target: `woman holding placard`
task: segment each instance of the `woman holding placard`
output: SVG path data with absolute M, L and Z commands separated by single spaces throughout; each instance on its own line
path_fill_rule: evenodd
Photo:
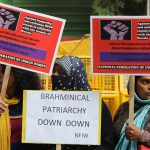
M 143 145 L 149 148 L 150 150 L 150 76 L 135 76 L 135 85 L 134 102 L 135 104 L 134 109 L 135 111 L 134 124 L 129 125 L 127 120 L 129 116 L 129 103 L 127 102 L 123 103 L 118 109 L 114 118 L 114 126 L 116 141 L 118 142 L 115 148 L 115 150 L 123 150 L 130 149 L 134 150 L 138 149 L 139 144 L 140 145 Z
M 33 144 L 22 144 L 21 142 L 22 122 L 22 117 L 23 97 L 23 90 L 37 90 L 41 89 L 40 81 L 38 76 L 37 74 L 32 72 L 19 69 L 11 67 L 11 70 L 8 83 L 6 94 L 6 98 L 2 101 L 1 99 L 0 102 L 0 120 L 3 125 L 3 126 L 7 126 L 7 128 L 11 128 L 10 132 L 5 130 L 3 135 L 0 134 L 0 138 L 5 138 L 3 137 L 8 135 L 8 137 L 10 136 L 11 146 L 11 150 L 24 150 L 28 149 L 29 150 L 31 149 L 42 150 L 41 145 Z M 0 88 L 1 88 L 3 80 L 5 68 L 5 65 L 0 65 Z M 5 121 L 2 120 L 4 119 L 3 114 L 4 112 L 8 112 L 9 109 L 9 120 L 7 120 L 7 124 L 3 124 Z M 10 149 L 4 148 L 7 144 L 7 140 L 6 143 L 0 143 L 0 148 L 1 150 L 5 149 L 9 150 Z
M 71 56 L 64 56 L 55 61 L 52 78 L 52 89 L 55 90 L 59 90 L 78 91 L 89 91 L 92 89 L 91 88 L 88 82 L 86 71 L 84 65 L 81 60 L 77 57 Z M 102 127 L 101 132 L 102 130 L 101 141 L 101 145 L 94 146 L 76 145 L 62 145 L 62 150 L 86 150 L 92 150 L 96 149 L 101 150 L 113 150 L 114 146 L 114 138 L 113 134 L 112 121 L 110 113 L 105 103 L 103 101 L 102 103 Z

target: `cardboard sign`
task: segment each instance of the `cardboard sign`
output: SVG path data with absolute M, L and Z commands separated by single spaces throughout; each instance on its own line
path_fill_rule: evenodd
M 33 71 L 35 72 L 39 72 L 45 74 L 51 74 L 55 58 L 57 53 L 58 45 L 60 41 L 65 22 L 65 20 L 51 16 L 19 8 L 0 3 L 0 59 L 1 63 L 6 64 L 20 68 Z
M 92 43 L 91 41 L 92 49 L 92 67 L 93 73 L 122 74 L 149 74 L 150 72 L 150 18 L 148 17 L 143 16 L 139 17 L 119 16 L 118 17 L 114 16 L 109 17 L 105 16 L 91 16 L 91 27 Z
M 63 91 L 24 91 L 23 117 L 23 121 L 22 142 L 25 143 L 41 143 L 64 144 L 73 144 L 94 145 L 99 145 L 101 140 L 100 141 L 101 129 L 101 101 L 99 92 L 93 92 Z

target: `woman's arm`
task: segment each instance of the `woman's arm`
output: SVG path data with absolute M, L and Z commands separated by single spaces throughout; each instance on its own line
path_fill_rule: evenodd
M 134 125 L 129 125 L 127 126 L 125 132 L 126 130 L 126 135 L 127 139 L 132 140 L 136 140 L 138 141 L 140 145 L 144 145 L 148 147 L 150 147 L 150 113 L 149 111 L 149 116 L 143 131 L 142 131 Z
M 139 139 L 139 141 L 140 145 L 144 145 L 148 147 L 150 147 L 150 132 L 149 132 L 146 130 L 144 130 L 142 135 Z

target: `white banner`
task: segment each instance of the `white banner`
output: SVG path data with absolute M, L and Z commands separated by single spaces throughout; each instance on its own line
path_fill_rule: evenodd
M 23 143 L 42 143 L 65 144 L 72 144 L 95 145 L 99 145 L 101 140 L 100 141 L 101 129 L 101 103 L 100 96 L 99 92 L 83 91 L 85 92 L 73 91 L 24 91 L 23 119 L 23 123 L 22 140 Z

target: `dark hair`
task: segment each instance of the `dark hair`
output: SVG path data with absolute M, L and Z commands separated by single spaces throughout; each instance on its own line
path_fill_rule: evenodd
M 135 89 L 136 91 L 136 87 L 138 79 L 142 77 L 143 76 L 135 76 Z
M 23 94 L 23 90 L 37 90 L 42 89 L 42 87 L 40 83 L 40 79 L 37 73 L 36 73 L 29 71 L 16 68 L 12 67 L 11 68 L 11 72 L 14 74 L 16 87 L 14 95 L 16 95 L 14 96 L 22 101 L 20 101 L 22 104 Z M 4 71 L 5 67 L 4 65 L 3 65 L 1 65 Z
M 134 85 L 135 89 L 135 93 L 136 92 L 137 80 L 143 76 L 135 76 L 135 87 Z M 130 83 L 130 81 L 128 81 L 127 86 L 127 91 L 129 95 L 130 93 L 129 89 Z

